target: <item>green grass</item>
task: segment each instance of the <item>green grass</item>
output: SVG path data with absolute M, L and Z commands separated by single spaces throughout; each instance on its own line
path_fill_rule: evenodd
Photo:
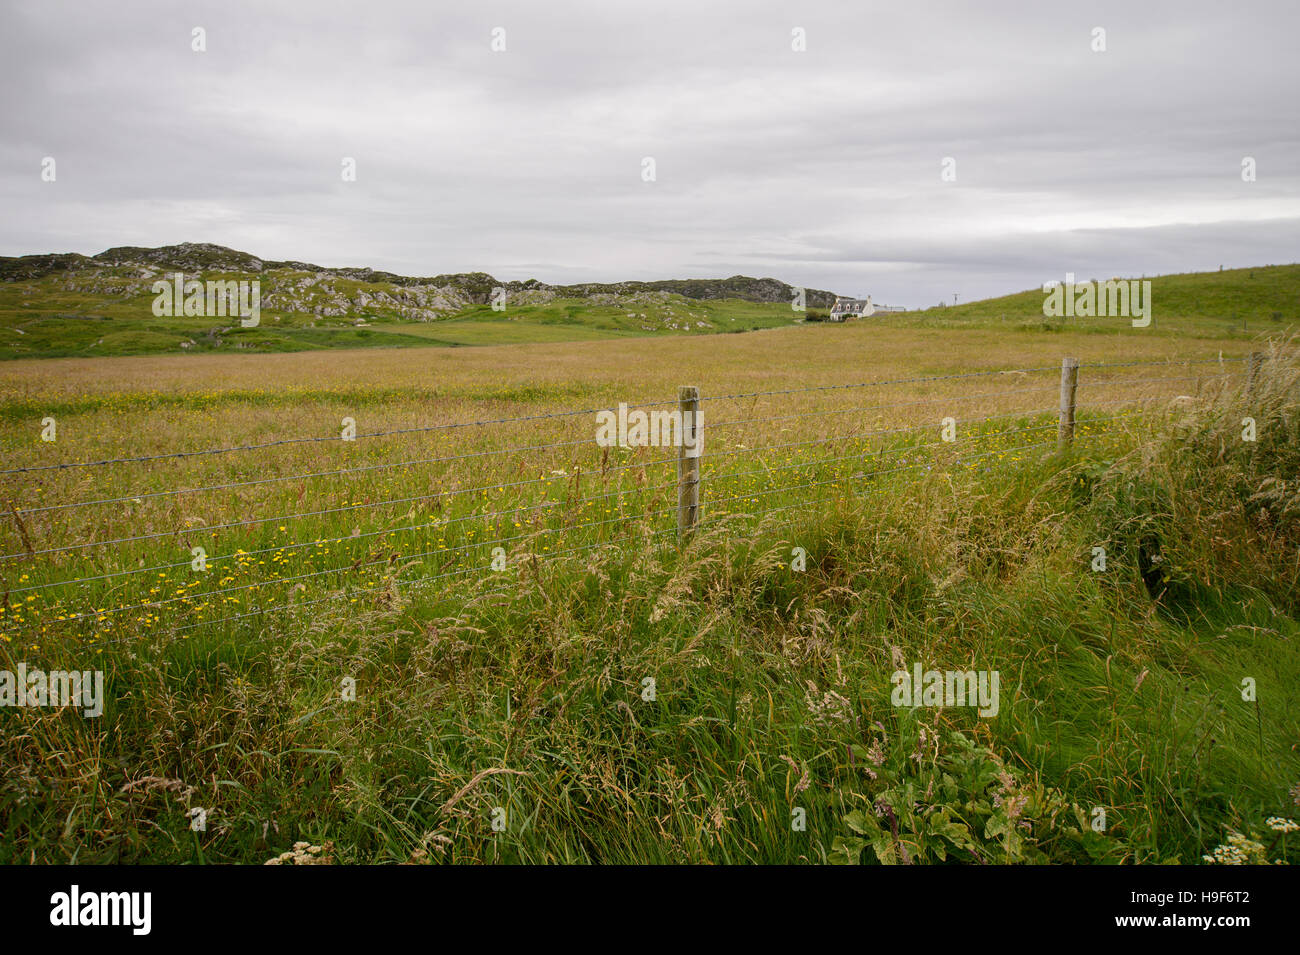
M 1300 265 L 1291 264 L 1209 272 L 1147 277 L 1152 283 L 1152 323 L 1142 334 L 1176 337 L 1247 339 L 1263 334 L 1276 335 L 1300 326 Z M 919 312 L 879 316 L 870 320 L 901 326 L 970 327 L 1009 327 L 1028 332 L 1067 330 L 1086 331 L 1098 334 L 1124 334 L 1130 323 L 1126 318 L 1044 317 L 1043 310 L 1044 294 L 1039 288 L 1019 293 L 952 306 L 929 308 Z M 1077 276 L 1075 281 L 1099 280 L 1105 282 L 1110 276 Z M 1050 277 L 1063 282 L 1064 275 Z
M 640 521 L 662 472 L 626 484 L 625 521 L 585 532 L 558 476 L 545 493 L 561 507 L 511 550 L 506 571 L 486 573 L 486 554 L 470 546 L 463 562 L 484 571 L 422 589 L 399 582 L 460 564 L 381 565 L 372 590 L 327 587 L 324 602 L 186 631 L 107 624 L 0 646 L 6 665 L 84 665 L 88 653 L 108 671 L 108 712 L 96 726 L 69 712 L 3 711 L 0 861 L 262 862 L 305 840 L 336 861 L 563 862 L 1196 862 L 1233 831 L 1261 833 L 1265 816 L 1295 814 L 1289 789 L 1300 779 L 1300 661 L 1293 646 L 1300 633 L 1300 512 L 1293 483 L 1300 459 L 1295 369 L 1277 366 L 1253 399 L 1233 391 L 1173 418 L 1125 426 L 1083 420 L 1074 451 L 1018 450 L 1034 417 L 982 429 L 954 452 L 896 440 L 830 463 L 793 453 L 706 459 L 706 523 L 683 549 L 666 533 L 672 519 Z M 998 669 L 1003 680 L 1000 715 L 890 705 L 890 676 L 900 660 L 939 669 Z M 1138 544 L 1158 541 L 1164 594 L 1155 602 L 1139 575 Z M 409 555 L 417 544 L 396 523 L 375 548 Z M 1245 409 L 1260 420 L 1260 442 L 1233 441 Z M 208 831 L 190 832 L 186 810 L 208 808 Z M 1258 681 L 1259 705 L 1241 700 L 1244 676 Z M 513 496 L 442 514 L 493 512 Z M 1096 545 L 1109 550 L 1105 574 L 1089 566 Z M 791 548 L 807 550 L 806 571 L 791 570 Z M 279 546 L 276 528 L 242 542 Z M 1088 827 L 1095 807 L 1106 809 L 1106 832 Z M 357 701 L 341 699 L 343 678 L 356 679 Z M 818 480 L 820 492 L 781 490 Z

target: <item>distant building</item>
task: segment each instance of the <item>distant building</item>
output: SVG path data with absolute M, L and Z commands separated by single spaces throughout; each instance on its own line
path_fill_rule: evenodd
M 868 317 L 877 313 L 893 313 L 905 311 L 902 307 L 874 305 L 869 295 L 864 299 L 837 297 L 830 310 L 829 321 L 841 322 L 851 318 L 857 318 Z
M 869 296 L 864 299 L 858 299 L 837 297 L 830 310 L 829 317 L 831 321 L 840 322 L 850 318 L 859 318 L 873 314 L 874 310 Z

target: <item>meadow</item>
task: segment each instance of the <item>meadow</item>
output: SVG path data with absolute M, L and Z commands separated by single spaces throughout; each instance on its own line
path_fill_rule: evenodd
M 741 335 L 627 335 L 456 348 L 326 349 L 282 353 L 23 359 L 0 364 L 0 439 L 8 516 L 0 540 L 0 667 L 103 669 L 108 700 L 98 720 L 67 709 L 0 709 L 0 862 L 1200 862 L 1205 855 L 1289 860 L 1285 834 L 1266 820 L 1296 815 L 1300 791 L 1300 670 L 1292 642 L 1300 633 L 1297 375 L 1283 321 L 1270 340 L 1207 324 L 1046 328 L 952 310 L 867 322 L 774 327 Z M 685 540 L 676 535 L 676 449 L 597 447 L 596 410 L 675 402 L 678 385 L 698 385 L 705 410 L 701 525 Z M 891 705 L 891 672 L 913 665 L 1001 672 L 1000 713 Z M 1060 361 L 1080 358 L 1077 439 L 1063 451 L 1056 444 Z M 419 327 L 440 341 L 492 342 L 500 319 L 487 311 Z M 1262 349 L 1271 357 L 1249 388 L 1244 357 Z M 1239 440 L 1243 415 L 1257 420 L 1258 441 Z M 954 419 L 957 441 L 941 440 L 942 419 Z

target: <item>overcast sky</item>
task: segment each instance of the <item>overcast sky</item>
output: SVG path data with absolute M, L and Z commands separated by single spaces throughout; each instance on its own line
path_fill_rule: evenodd
M 1 2 L 0 254 L 70 251 L 93 254 L 111 246 L 214 242 L 270 258 L 373 267 L 413 275 L 482 270 L 501 278 L 565 282 L 752 274 L 913 307 L 1024 290 L 1073 271 L 1082 279 L 1300 261 L 1300 2 L 891 2 L 562 2 L 321 2 Z M 342 181 L 342 158 L 356 159 L 356 182 Z M 1257 181 L 1243 182 L 1242 158 L 1254 157 Z M 43 158 L 54 157 L 56 181 L 41 181 Z M 206 53 L 192 51 L 194 27 L 206 31 Z M 955 159 L 956 181 L 942 181 L 944 157 Z M 1093 52 L 1095 27 L 1104 27 L 1106 52 Z M 792 50 L 794 28 L 805 30 L 806 51 Z M 493 29 L 504 28 L 505 51 L 492 50 Z M 655 181 L 643 181 L 643 158 L 653 157 Z

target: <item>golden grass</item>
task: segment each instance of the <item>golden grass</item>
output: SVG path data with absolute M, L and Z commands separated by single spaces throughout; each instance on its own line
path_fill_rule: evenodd
M 387 387 L 488 394 L 498 390 L 572 387 L 617 389 L 635 397 L 674 393 L 677 384 L 698 383 L 704 394 L 1053 364 L 1068 354 L 1084 361 L 1171 360 L 1239 356 L 1252 350 L 1251 343 L 1144 337 L 1137 328 L 1116 334 L 1046 333 L 884 327 L 862 322 L 839 325 L 811 325 L 729 335 L 422 350 L 337 350 L 267 355 L 160 356 L 6 362 L 0 365 L 0 395 L 32 398 L 124 392 L 198 393 L 265 389 L 366 388 L 381 383 Z
M 698 338 L 626 340 L 454 350 L 337 351 L 268 355 L 74 359 L 0 364 L 0 400 L 17 409 L 0 426 L 6 468 L 155 455 L 311 437 L 321 440 L 232 453 L 6 475 L 4 507 L 16 509 L 0 530 L 0 554 L 38 553 L 0 564 L 0 582 L 20 603 L 3 611 L 10 624 L 57 624 L 62 617 L 165 600 L 163 608 L 131 610 L 113 621 L 153 629 L 179 610 L 208 619 L 247 609 L 267 584 L 283 600 L 346 584 L 383 586 L 390 580 L 483 567 L 483 542 L 544 534 L 536 549 L 545 554 L 614 535 L 623 521 L 647 516 L 656 528 L 672 528 L 675 449 L 600 449 L 590 414 L 368 438 L 370 433 L 675 399 L 678 384 L 698 384 L 705 399 L 705 503 L 711 513 L 757 510 L 862 485 L 864 475 L 928 461 L 946 416 L 959 420 L 958 455 L 970 452 L 977 431 L 1005 431 L 978 446 L 1000 461 L 1017 462 L 1025 445 L 1048 447 L 1054 441 L 1060 357 L 1068 353 L 1088 362 L 1215 358 L 1218 348 L 1198 342 L 1091 335 L 1043 336 L 879 327 L 859 323 Z M 1106 417 L 1153 399 L 1202 392 L 1241 363 L 1141 368 L 1083 369 L 1079 412 Z M 964 373 L 993 370 L 988 376 L 771 395 L 748 394 Z M 59 441 L 45 444 L 37 438 L 44 404 L 57 411 Z M 112 574 L 89 588 L 31 591 L 33 586 Z M 196 576 L 186 565 L 194 545 L 215 562 L 208 573 Z M 336 439 L 344 417 L 356 419 L 357 442 Z M 76 545 L 130 538 L 144 539 L 88 549 Z M 1145 377 L 1187 378 L 1146 386 Z M 308 575 L 290 589 L 281 578 Z

